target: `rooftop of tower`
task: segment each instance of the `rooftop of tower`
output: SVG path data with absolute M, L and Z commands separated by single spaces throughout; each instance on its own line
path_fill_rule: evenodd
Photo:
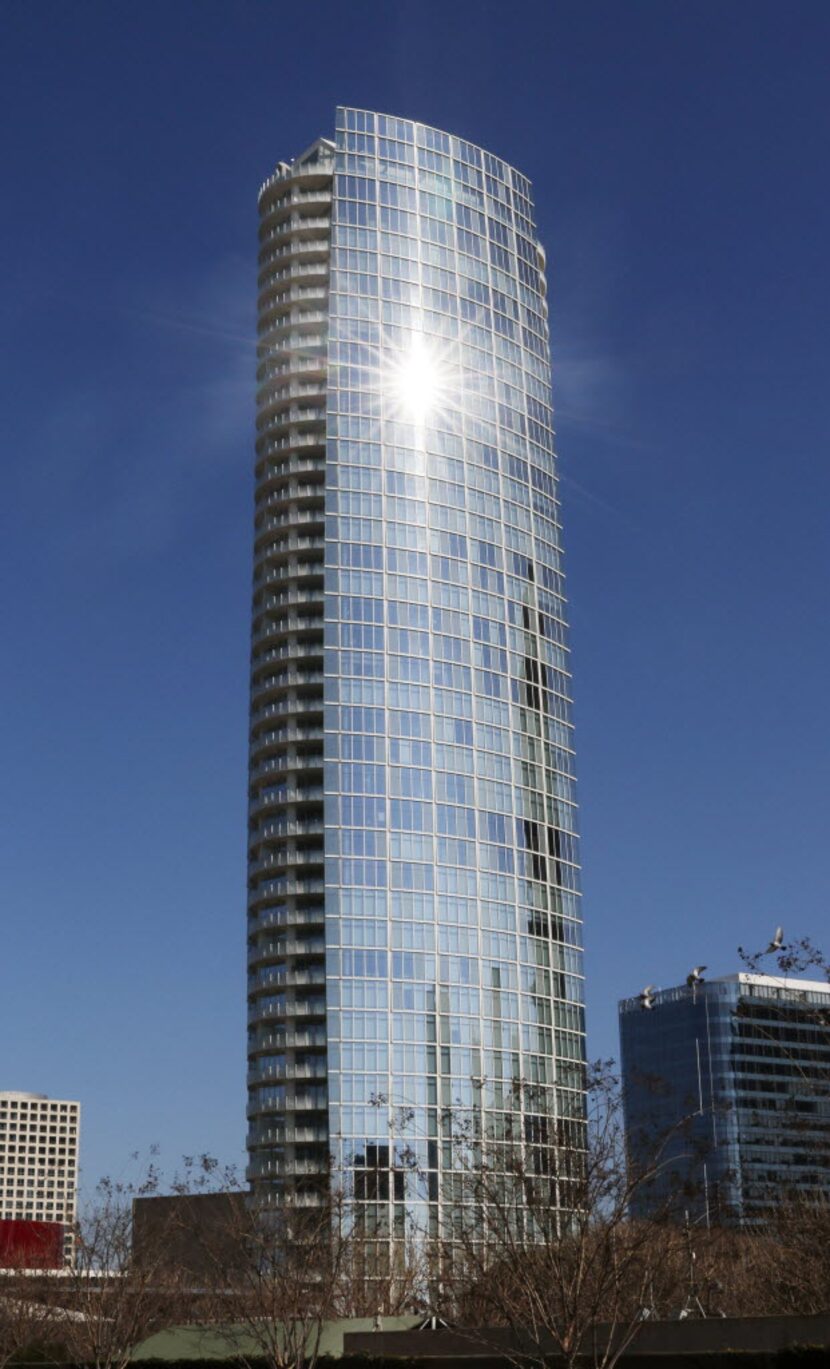
M 313 172 L 318 170 L 327 172 L 331 170 L 332 157 L 335 151 L 335 144 L 327 138 L 321 137 L 316 140 L 297 157 L 289 162 L 283 161 L 278 162 L 276 169 L 262 184 L 258 193 L 258 198 L 272 185 L 279 180 L 288 179 L 304 171 Z

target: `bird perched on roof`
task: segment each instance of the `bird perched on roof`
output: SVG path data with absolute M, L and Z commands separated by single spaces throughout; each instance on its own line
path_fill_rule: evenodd
M 655 1006 L 655 1002 L 653 996 L 656 986 L 650 985 L 644 988 L 638 996 L 641 1008 L 644 1010 L 652 1010 Z
M 778 926 L 775 930 L 774 936 L 767 948 L 765 954 L 773 953 L 784 949 L 783 934 L 783 930 L 782 926 Z
M 703 982 L 703 972 L 707 969 L 707 965 L 701 965 L 693 968 L 687 977 L 686 982 L 688 987 L 694 987 L 698 984 Z

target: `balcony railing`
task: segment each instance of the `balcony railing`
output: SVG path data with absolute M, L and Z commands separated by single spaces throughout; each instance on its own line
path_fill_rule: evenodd
M 259 567 L 255 570 L 254 578 L 257 584 L 269 584 L 284 581 L 290 582 L 300 578 L 323 577 L 325 569 L 324 561 L 295 561 L 286 565 Z
M 255 646 L 276 636 L 283 635 L 294 632 L 322 631 L 324 621 L 322 615 L 312 617 L 286 617 L 273 621 L 264 623 L 252 633 L 252 642 Z
M 323 481 L 312 483 L 300 483 L 294 482 L 286 486 L 271 486 L 269 482 L 260 480 L 256 493 L 256 510 L 269 510 L 285 509 L 287 518 L 291 521 L 296 521 L 294 510 L 285 506 L 298 505 L 300 501 L 315 501 L 311 507 L 305 502 L 295 511 L 313 512 L 316 522 L 324 515 L 325 486 Z
M 301 819 L 284 817 L 267 820 L 258 828 L 254 834 L 258 839 L 300 835 L 322 835 L 324 830 L 323 818 L 316 817 Z
M 330 204 L 332 196 L 331 183 L 329 182 L 318 189 L 303 191 L 294 190 L 290 193 L 278 197 L 266 205 L 261 206 L 260 219 L 260 224 L 267 224 L 271 220 L 289 214 L 294 207 L 311 203 L 317 203 Z
M 291 357 L 282 350 L 276 350 L 272 359 L 260 363 L 257 372 L 257 382 L 259 386 L 268 383 L 277 377 L 306 374 L 325 375 L 327 367 L 327 359 L 325 353 L 321 353 Z
M 258 806 L 291 805 L 309 803 L 322 803 L 324 796 L 324 790 L 322 786 L 313 786 L 293 787 L 289 786 L 280 791 L 279 796 L 262 797 L 252 801 L 251 810 Z M 264 763 L 259 769 L 264 770 L 273 768 L 270 764 Z M 251 783 L 256 779 L 255 769 L 250 772 Z
M 330 219 L 328 215 L 305 216 L 293 213 L 290 218 L 270 227 L 265 227 L 260 230 L 259 239 L 261 246 L 279 240 L 285 239 L 299 232 L 307 232 L 311 230 L 330 230 Z
M 325 953 L 326 947 L 324 935 L 317 935 L 298 939 L 294 937 L 290 939 L 262 942 L 249 949 L 249 964 L 250 968 L 271 960 L 285 960 L 293 958 L 322 957 Z
M 271 452 L 285 452 L 290 448 L 300 448 L 300 446 L 326 446 L 325 433 L 297 433 L 289 437 L 260 437 L 256 439 L 256 452 L 257 458 L 266 456 Z
M 325 1024 L 295 1029 L 284 1025 L 277 1029 L 266 1027 L 255 1033 L 250 1040 L 250 1049 L 255 1052 L 267 1050 L 272 1051 L 279 1051 L 287 1049 L 318 1050 L 326 1050 L 327 1036 Z
M 287 587 L 276 593 L 270 591 L 264 585 L 259 594 L 257 602 L 257 611 L 264 611 L 271 608 L 278 608 L 288 604 L 319 604 L 322 608 L 323 594 L 321 590 Z
M 316 239 L 300 239 L 277 247 L 267 246 L 260 250 L 258 264 L 261 272 L 275 262 L 287 259 L 295 260 L 299 257 L 305 257 L 315 255 L 328 255 L 330 251 L 330 241 L 324 237 Z M 308 267 L 327 268 L 328 262 L 312 263 L 308 262 Z M 304 267 L 298 262 L 298 269 L 302 271 Z
M 286 726 L 259 733 L 252 740 L 252 744 L 260 748 L 284 744 L 289 742 L 322 741 L 324 737 L 323 726 L 310 724 L 306 726 Z
M 315 685 L 323 683 L 325 677 L 323 672 L 318 670 L 302 671 L 289 671 L 280 672 L 270 676 L 260 676 L 254 686 L 254 690 L 257 695 L 267 690 L 282 689 L 289 687 L 299 687 Z M 322 702 L 322 695 L 318 696 Z M 317 696 L 312 696 L 315 700 Z
M 307 382 L 303 384 L 291 383 L 290 379 L 285 380 L 280 377 L 276 377 L 260 383 L 257 399 L 257 403 L 262 406 L 269 402 L 285 402 L 297 399 L 313 397 L 323 403 L 325 399 L 325 388 L 323 382 Z
M 325 547 L 325 538 L 321 535 L 293 537 L 291 535 L 277 536 L 263 544 L 262 539 L 262 532 L 268 533 L 269 529 L 260 527 L 257 531 L 258 543 L 255 562 L 256 566 L 270 558 L 294 552 L 307 551 L 323 551 Z M 321 572 L 316 570 L 304 572 L 309 574 Z M 310 565 L 316 563 L 297 563 Z
M 274 899 L 294 896 L 319 895 L 325 893 L 325 880 L 309 878 L 301 880 L 285 877 L 274 880 L 268 880 L 249 891 L 248 900 L 248 907 L 254 907 L 265 901 Z
M 254 878 L 262 874 L 289 867 L 306 866 L 322 867 L 325 863 L 325 858 L 322 849 L 309 851 L 294 849 L 290 849 L 281 853 L 277 853 L 249 862 L 248 871 L 250 877 Z
M 260 913 L 249 916 L 248 923 L 248 935 L 254 935 L 259 932 L 292 927 L 312 926 L 319 927 L 325 923 L 325 911 L 323 905 L 312 909 L 301 908 L 263 909 Z
M 250 717 L 250 726 L 255 727 L 270 719 L 288 716 L 303 717 L 309 715 L 321 713 L 324 707 L 322 696 L 309 696 L 305 698 L 285 700 L 269 704 L 252 711 Z
M 326 1017 L 326 1001 L 324 997 L 311 999 L 303 999 L 292 1003 L 274 1004 L 270 1005 L 258 1004 L 256 1000 L 249 1004 L 248 1015 L 248 1021 L 252 1023 L 262 1020 L 277 1019 L 286 1019 L 318 1017 Z
M 308 1063 L 298 1064 L 292 1064 L 288 1062 L 280 1065 L 252 1066 L 247 1073 L 247 1081 L 248 1085 L 263 1083 L 273 1080 L 325 1081 L 327 1077 L 327 1071 L 325 1058 L 321 1057 L 319 1065 L 315 1067 Z
M 257 430 L 262 433 L 271 429 L 280 429 L 303 423 L 324 423 L 326 418 L 326 407 L 293 407 L 289 409 L 273 409 L 282 402 L 282 396 L 272 394 L 259 404 L 260 411 L 257 421 Z M 269 413 L 269 409 L 275 410 Z
M 327 335 L 325 329 L 318 333 L 304 332 L 290 332 L 292 320 L 286 316 L 281 319 L 277 336 L 269 340 L 268 331 L 258 327 L 257 347 L 256 351 L 258 366 L 261 367 L 271 362 L 286 361 L 293 356 L 302 358 L 306 371 L 318 372 L 325 371 Z M 293 320 L 295 326 L 298 320 Z

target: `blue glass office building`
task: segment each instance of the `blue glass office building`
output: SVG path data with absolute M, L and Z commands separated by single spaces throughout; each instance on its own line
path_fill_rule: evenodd
M 400 1232 L 407 1212 L 433 1233 L 454 1190 L 448 1116 L 463 1111 L 483 1134 L 545 1135 L 551 1144 L 582 1144 L 584 1043 L 574 768 L 560 526 L 552 427 L 544 255 L 537 241 L 530 184 L 522 174 L 476 146 L 421 124 L 355 109 L 339 109 L 335 134 L 275 171 L 260 191 L 258 411 L 251 717 L 249 893 L 249 1176 L 262 1200 L 313 1201 L 331 1162 L 382 1234 Z
M 830 984 L 742 973 L 653 993 L 653 1007 L 645 1010 L 640 996 L 620 1003 L 620 1033 L 627 1135 L 634 1163 L 648 1165 L 661 1145 L 661 1167 L 657 1181 L 636 1193 L 634 1215 L 647 1216 L 669 1210 L 679 1217 L 687 1210 L 694 1221 L 753 1223 L 784 1197 L 830 1192 Z

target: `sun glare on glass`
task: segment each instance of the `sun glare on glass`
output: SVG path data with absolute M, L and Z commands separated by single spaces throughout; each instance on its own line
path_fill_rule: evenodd
M 408 347 L 396 361 L 393 370 L 391 388 L 396 401 L 406 418 L 417 425 L 423 425 L 446 397 L 447 380 L 435 355 L 431 350 L 422 334 L 413 333 Z

